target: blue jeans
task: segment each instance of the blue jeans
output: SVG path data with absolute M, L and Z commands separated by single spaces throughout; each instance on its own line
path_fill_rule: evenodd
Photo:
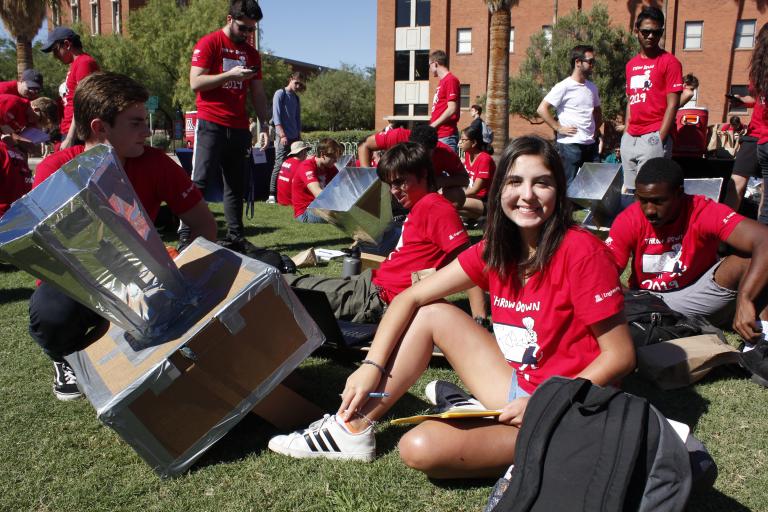
M 598 144 L 596 142 L 589 144 L 579 144 L 577 143 L 565 144 L 557 142 L 556 148 L 563 164 L 565 175 L 569 185 L 575 177 L 580 167 L 586 162 L 599 162 Z
M 298 222 L 307 223 L 327 223 L 327 221 L 321 217 L 314 215 L 307 210 L 295 218 Z
M 455 134 L 450 136 L 437 139 L 441 142 L 449 146 L 453 151 L 453 152 L 458 154 L 458 135 Z
M 758 144 L 757 149 L 758 159 L 763 179 L 763 186 L 762 193 L 765 195 L 768 188 L 768 143 Z M 761 208 L 758 217 L 758 221 L 764 225 L 768 225 L 768 200 L 763 199 Z

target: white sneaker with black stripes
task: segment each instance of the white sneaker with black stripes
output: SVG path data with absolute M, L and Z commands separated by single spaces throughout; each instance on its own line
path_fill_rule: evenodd
M 444 412 L 450 409 L 473 410 L 485 410 L 486 408 L 476 399 L 459 387 L 450 382 L 438 380 L 430 381 L 425 387 L 424 392 L 429 402 L 435 406 L 437 412 Z
M 275 452 L 297 458 L 313 458 L 320 457 L 332 459 L 342 459 L 366 461 L 373 461 L 376 455 L 375 437 L 372 424 L 363 431 L 356 434 L 351 433 L 339 423 L 335 414 L 333 415 L 326 414 L 323 418 L 312 423 L 306 429 L 293 432 L 286 435 L 279 435 L 271 438 L 268 444 L 268 448 Z

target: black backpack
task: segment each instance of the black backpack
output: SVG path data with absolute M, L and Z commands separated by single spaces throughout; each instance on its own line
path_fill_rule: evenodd
M 711 325 L 708 321 L 701 317 L 688 317 L 670 309 L 662 299 L 653 294 L 643 290 L 629 290 L 624 292 L 624 310 L 634 345 L 638 348 L 668 340 L 698 335 L 707 332 L 717 333 L 718 329 Z
M 529 401 L 517 440 L 515 460 L 510 483 L 494 508 L 485 508 L 497 512 L 546 511 L 566 510 L 570 512 L 631 511 L 680 511 L 685 508 L 691 488 L 691 467 L 685 445 L 662 414 L 642 398 L 625 393 L 615 388 L 594 386 L 588 380 L 553 377 L 539 386 Z

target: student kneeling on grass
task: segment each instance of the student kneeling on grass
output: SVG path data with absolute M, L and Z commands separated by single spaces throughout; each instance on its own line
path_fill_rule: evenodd
M 753 380 L 764 386 L 768 386 L 768 273 L 768 227 L 739 215 L 729 207 L 699 195 L 689 195 L 684 192 L 683 171 L 677 163 L 669 159 L 659 157 L 648 160 L 637 173 L 635 195 L 636 201 L 615 219 L 606 242 L 613 254 L 617 268 L 623 271 L 631 255 L 633 263 L 629 284 L 631 288 L 648 290 L 662 298 L 671 309 L 688 316 L 695 315 L 705 316 L 715 325 L 722 326 L 730 324 L 746 343 L 747 350 L 742 355 L 742 364 L 753 373 Z M 731 247 L 735 253 L 720 259 L 717 253 L 721 241 Z
M 519 137 L 505 149 L 491 187 L 487 230 L 483 241 L 467 249 L 443 269 L 398 295 L 391 303 L 380 324 L 366 361 L 347 379 L 338 413 L 320 419 L 305 430 L 271 438 L 269 449 L 295 457 L 321 457 L 368 460 L 375 458 L 374 421 L 379 420 L 418 378 L 429 364 L 433 343 L 439 347 L 461 379 L 485 407 L 504 410 L 498 420 L 426 421 L 407 433 L 399 443 L 400 456 L 406 464 L 435 478 L 498 477 L 514 460 L 515 443 L 529 397 L 540 383 L 554 375 L 586 378 L 601 386 L 614 382 L 635 368 L 634 350 L 623 313 L 623 299 L 618 275 L 609 252 L 601 241 L 573 224 L 561 161 L 553 146 L 541 137 Z M 495 337 L 479 326 L 467 315 L 441 298 L 477 285 L 489 291 Z M 371 392 L 389 393 L 387 398 L 368 398 Z
M 108 144 L 112 146 L 149 218 L 155 218 L 163 202 L 167 203 L 175 215 L 191 228 L 193 237 L 202 236 L 212 241 L 216 241 L 216 223 L 200 192 L 193 184 L 185 171 L 161 150 L 144 146 L 145 140 L 149 135 L 145 103 L 149 94 L 141 84 L 126 76 L 113 73 L 94 73 L 81 81 L 74 95 L 74 117 L 77 127 L 77 136 L 85 141 L 85 145 L 72 146 L 50 155 L 37 166 L 33 186 L 37 186 L 66 163 L 85 151 L 99 144 Z M 43 281 L 31 296 L 29 308 L 30 321 L 29 328 L 30 335 L 54 362 L 55 375 L 53 390 L 59 400 L 69 400 L 82 396 L 76 385 L 76 376 L 63 357 L 82 348 L 86 344 L 89 330 L 106 322 L 102 317 Z
M 334 177 L 339 172 L 334 165 L 343 151 L 342 146 L 336 141 L 330 138 L 324 138 L 318 142 L 316 154 L 303 160 L 294 172 L 291 185 L 292 189 L 291 194 L 295 220 L 305 223 L 326 223 L 324 219 L 315 215 L 308 211 L 308 207 Z
M 389 185 L 391 193 L 404 208 L 410 211 L 404 223 L 400 239 L 396 247 L 378 269 L 364 272 L 351 278 L 331 278 L 309 275 L 288 275 L 284 276 L 292 286 L 323 291 L 327 296 L 337 318 L 359 322 L 378 323 L 386 307 L 394 297 L 410 286 L 412 272 L 443 267 L 469 245 L 469 237 L 456 211 L 447 199 L 435 192 L 434 175 L 429 153 L 422 145 L 415 143 L 401 143 L 384 153 L 376 172 L 381 180 Z M 479 290 L 474 290 L 471 300 L 474 315 L 484 317 L 482 296 Z

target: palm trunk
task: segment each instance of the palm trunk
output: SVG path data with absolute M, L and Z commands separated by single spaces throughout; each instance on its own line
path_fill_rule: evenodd
M 17 57 L 17 74 L 19 78 L 25 69 L 29 69 L 33 67 L 33 57 L 31 39 L 26 37 L 18 37 L 16 41 Z
M 486 106 L 487 110 L 487 123 L 494 133 L 493 146 L 496 157 L 500 156 L 508 140 L 509 124 L 509 107 L 508 94 L 509 72 L 509 35 L 511 24 L 511 13 L 509 8 L 503 8 L 494 12 L 491 16 L 490 28 L 489 65 Z

